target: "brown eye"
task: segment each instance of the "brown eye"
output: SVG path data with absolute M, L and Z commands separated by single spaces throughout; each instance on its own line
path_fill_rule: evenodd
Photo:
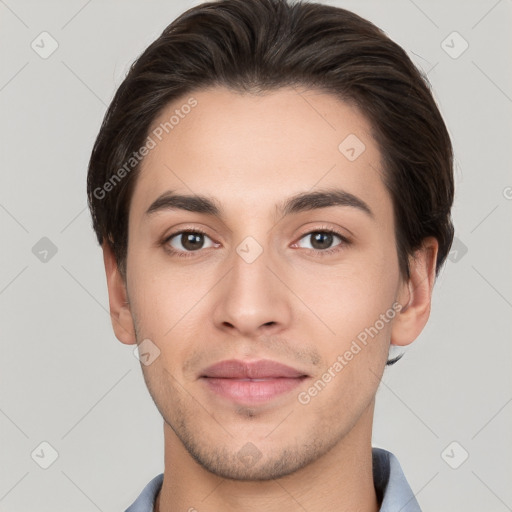
M 309 239 L 311 247 L 304 247 L 309 248 L 316 250 L 324 251 L 332 248 L 333 241 L 337 238 L 341 241 L 335 245 L 340 245 L 345 239 L 340 235 L 336 233 L 329 231 L 314 231 L 305 235 L 301 240 Z M 299 241 L 299 246 L 303 247 Z
M 209 237 L 206 234 L 199 231 L 183 231 L 176 233 L 167 238 L 166 242 L 171 247 L 173 251 L 180 252 L 193 252 L 208 247 L 212 247 L 213 243 Z M 204 245 L 207 241 L 206 239 L 210 240 L 211 244 L 209 245 Z

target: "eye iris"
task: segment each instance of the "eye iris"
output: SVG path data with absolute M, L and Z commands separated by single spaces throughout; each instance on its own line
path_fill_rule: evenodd
M 202 247 L 203 241 L 203 235 L 196 233 L 185 233 L 181 235 L 181 242 L 183 247 L 188 250 L 196 250 Z
M 312 236 L 312 246 L 316 249 L 324 249 L 329 248 L 329 247 L 332 243 L 333 239 L 333 235 L 330 233 L 319 232 L 313 235 Z

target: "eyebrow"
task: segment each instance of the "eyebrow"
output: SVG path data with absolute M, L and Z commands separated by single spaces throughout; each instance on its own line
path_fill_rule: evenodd
M 375 219 L 374 214 L 366 202 L 354 195 L 341 189 L 328 189 L 326 190 L 303 193 L 299 193 L 276 205 L 276 212 L 284 217 L 292 214 L 324 208 L 338 206 L 354 208 L 363 212 L 371 218 Z M 182 210 L 215 216 L 220 218 L 224 217 L 223 209 L 215 198 L 206 196 L 177 194 L 172 191 L 167 191 L 157 198 L 147 209 L 145 216 L 150 216 L 157 212 L 168 210 Z

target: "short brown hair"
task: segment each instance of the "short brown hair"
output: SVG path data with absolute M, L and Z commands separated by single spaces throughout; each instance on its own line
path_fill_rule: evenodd
M 125 276 L 128 235 L 128 214 L 139 164 L 114 183 L 112 178 L 144 143 L 153 121 L 170 102 L 201 88 L 221 85 L 233 90 L 259 93 L 287 86 L 300 86 L 322 90 L 356 106 L 370 122 L 384 162 L 384 181 L 393 201 L 396 244 L 401 275 L 410 278 L 408 259 L 429 235 L 435 237 L 439 244 L 436 266 L 436 277 L 450 249 L 454 233 L 451 215 L 454 191 L 452 145 L 444 122 L 431 93 L 427 77 L 415 67 L 403 49 L 391 40 L 375 25 L 350 11 L 322 4 L 272 0 L 221 0 L 201 4 L 186 11 L 167 27 L 133 64 L 108 108 L 91 154 L 87 178 L 88 202 L 99 243 L 109 242 L 121 272 Z M 110 181 L 109 193 L 102 187 Z

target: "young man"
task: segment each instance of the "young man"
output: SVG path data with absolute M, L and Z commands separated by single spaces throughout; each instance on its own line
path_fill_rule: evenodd
M 224 0 L 194 7 L 176 19 L 136 61 L 112 101 L 94 147 L 89 165 L 88 194 L 95 230 L 103 250 L 113 327 L 117 338 L 125 344 L 138 344 L 143 374 L 150 393 L 164 420 L 165 471 L 154 478 L 127 512 L 224 511 L 267 511 L 408 512 L 421 510 L 394 455 L 370 445 L 376 389 L 388 360 L 390 346 L 405 346 L 418 337 L 429 317 L 432 288 L 454 238 L 450 214 L 453 198 L 452 149 L 447 130 L 426 82 L 402 49 L 369 22 L 348 11 L 324 5 L 270 0 Z

